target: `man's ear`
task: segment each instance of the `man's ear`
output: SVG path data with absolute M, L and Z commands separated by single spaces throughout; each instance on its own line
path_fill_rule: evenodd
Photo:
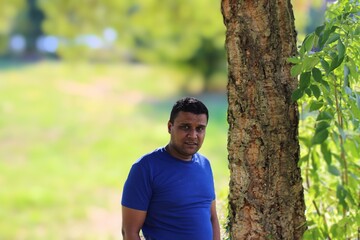
M 168 133 L 171 133 L 171 129 L 172 125 L 170 121 L 168 121 Z

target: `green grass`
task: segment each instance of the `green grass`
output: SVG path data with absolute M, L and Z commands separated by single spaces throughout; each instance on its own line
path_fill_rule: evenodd
M 175 99 L 180 96 L 186 82 L 186 75 L 176 70 L 138 65 L 96 65 L 75 63 L 69 64 L 50 62 L 44 62 L 30 65 L 2 64 L 0 68 L 0 201 L 0 239 L 119 239 L 120 201 L 122 186 L 132 163 L 143 154 L 167 143 L 169 137 L 166 128 L 169 111 Z M 209 106 L 210 120 L 206 139 L 201 152 L 208 156 L 212 163 L 220 206 L 222 207 L 226 198 L 228 177 L 226 147 L 227 130 L 226 119 L 226 96 L 222 94 L 197 96 Z

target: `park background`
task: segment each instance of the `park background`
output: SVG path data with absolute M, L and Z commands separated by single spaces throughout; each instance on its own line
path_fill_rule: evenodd
M 126 4 L 96 1 L 55 1 L 15 0 L 11 2 L 1 1 L 0 48 L 0 159 L 0 239 L 121 239 L 121 212 L 120 202 L 122 187 L 132 163 L 143 154 L 167 143 L 169 138 L 166 128 L 170 110 L 175 100 L 186 95 L 197 96 L 210 108 L 210 119 L 206 139 L 201 152 L 210 158 L 214 173 L 221 225 L 226 223 L 226 205 L 228 188 L 227 131 L 226 113 L 227 109 L 226 86 L 227 81 L 225 44 L 225 30 L 218 1 L 173 1 L 154 8 L 153 2 L 144 0 Z M 293 0 L 293 4 L 299 45 L 306 34 L 322 23 L 327 1 Z

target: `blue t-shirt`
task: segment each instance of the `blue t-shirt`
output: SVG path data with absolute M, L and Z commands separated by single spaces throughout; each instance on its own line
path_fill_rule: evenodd
M 185 161 L 174 158 L 162 147 L 140 158 L 132 167 L 124 186 L 122 200 L 122 205 L 134 209 L 147 211 L 147 215 L 142 230 L 145 237 L 149 237 L 156 240 L 212 240 L 212 235 L 211 214 L 210 210 L 212 201 L 215 199 L 215 195 L 213 177 L 209 161 L 199 153 L 195 153 L 191 161 Z

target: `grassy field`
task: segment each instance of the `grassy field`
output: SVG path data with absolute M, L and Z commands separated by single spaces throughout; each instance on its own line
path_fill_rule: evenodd
M 183 89 L 188 77 L 180 71 L 140 65 L 113 65 L 69 64 L 50 62 L 43 62 L 34 64 L 4 63 L 0 64 L 0 220 L 0 239 L 120 239 L 120 202 L 122 186 L 132 163 L 143 154 L 167 143 L 169 136 L 166 130 L 166 125 L 171 107 L 175 100 L 183 94 L 178 89 Z M 227 165 L 226 140 L 227 136 L 226 111 L 227 105 L 225 94 L 209 94 L 197 96 L 209 106 L 210 120 L 206 139 L 201 151 L 211 159 L 215 177 L 221 220 L 225 219 L 228 174 Z

